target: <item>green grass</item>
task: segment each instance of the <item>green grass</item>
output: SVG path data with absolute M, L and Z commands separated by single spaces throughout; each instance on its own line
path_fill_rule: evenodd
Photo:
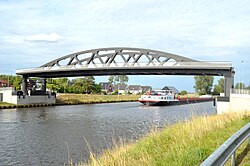
M 12 106 L 16 104 L 14 104 L 4 102 L 0 102 L 0 106 Z
M 91 95 L 83 94 L 60 94 L 57 98 L 57 103 L 65 104 L 69 104 L 86 103 L 101 103 L 110 102 L 127 101 L 136 101 L 141 96 L 139 95 L 103 95 L 99 95 L 89 94 Z
M 200 96 L 197 94 L 189 94 L 185 95 L 180 95 L 181 98 L 198 98 Z
M 98 157 L 91 153 L 89 164 L 94 166 L 101 165 L 140 165 L 174 166 L 199 165 L 224 142 L 237 131 L 245 125 L 250 122 L 250 113 L 242 113 L 240 114 L 232 113 L 230 114 L 218 115 L 195 118 L 188 122 L 179 123 L 168 127 L 161 131 L 153 131 L 142 139 L 134 143 L 115 145 L 113 149 L 104 151 L 102 155 Z M 239 153 L 245 150 L 246 144 L 239 149 Z M 241 161 L 246 164 L 250 159 L 247 158 Z M 249 157 L 249 150 L 245 152 Z

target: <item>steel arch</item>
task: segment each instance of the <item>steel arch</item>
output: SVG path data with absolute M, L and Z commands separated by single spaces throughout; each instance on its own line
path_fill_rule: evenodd
M 108 67 L 112 65 L 118 66 L 118 64 L 124 66 L 122 67 L 129 66 L 162 66 L 169 62 L 177 64 L 180 62 L 198 62 L 198 61 L 184 57 L 173 54 L 168 53 L 154 50 L 138 48 L 120 47 L 114 47 L 110 48 L 102 48 L 89 50 L 78 52 L 64 56 L 49 62 L 40 67 L 47 67 L 74 66 L 78 65 L 86 67 L 90 65 L 90 64 L 96 67 L 99 65 L 102 67 Z M 66 63 L 63 65 L 60 63 L 62 62 Z

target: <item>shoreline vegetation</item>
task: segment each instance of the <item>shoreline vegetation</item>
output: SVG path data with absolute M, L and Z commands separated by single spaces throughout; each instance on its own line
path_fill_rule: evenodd
M 7 109 L 20 108 L 39 107 L 55 106 L 66 105 L 70 105 L 89 104 L 110 103 L 119 102 L 133 102 L 138 101 L 138 100 L 141 95 L 131 95 L 133 94 L 127 95 L 108 95 L 88 94 L 74 94 L 66 93 L 62 93 L 57 95 L 56 102 L 55 104 L 26 104 L 18 105 L 4 102 L 0 102 L 0 109 Z M 199 97 L 199 95 L 195 94 L 188 94 L 186 95 L 181 95 L 181 98 L 192 98 Z
M 138 97 L 139 99 L 140 95 L 106 95 L 88 94 L 61 94 L 57 96 L 57 103 L 60 104 L 85 104 L 100 103 L 104 103 L 119 102 L 123 102 L 138 101 Z
M 139 99 L 140 95 L 104 95 L 88 94 L 90 95 L 84 94 L 58 94 L 55 104 L 32 104 L 18 105 L 4 102 L 0 102 L 0 109 L 7 109 L 20 108 L 39 107 L 55 106 L 64 105 L 70 105 L 89 104 L 110 103 L 119 102 L 131 102 L 138 101 L 138 97 Z
M 114 145 L 113 149 L 105 150 L 99 157 L 90 151 L 90 158 L 88 163 L 77 163 L 82 166 L 88 165 L 95 166 L 140 165 L 140 166 L 147 165 L 165 165 L 174 166 L 195 165 L 199 165 L 222 144 L 237 131 L 250 122 L 250 112 L 242 112 L 240 113 L 229 113 L 221 115 L 214 115 L 210 116 L 196 117 L 189 121 L 181 122 L 170 126 L 166 126 L 163 130 L 159 131 L 154 130 L 142 138 L 133 142 L 125 144 L 120 143 Z M 250 162 L 250 147 L 247 143 L 247 139 L 237 151 L 236 165 L 244 165 Z M 69 162 L 70 166 L 74 164 Z M 230 163 L 230 158 L 227 163 Z

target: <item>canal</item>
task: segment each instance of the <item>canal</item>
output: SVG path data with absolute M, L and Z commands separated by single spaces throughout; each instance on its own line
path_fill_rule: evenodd
M 122 103 L 83 105 L 49 107 L 31 108 L 0 110 L 0 165 L 62 165 L 67 164 L 70 158 L 74 163 L 88 159 L 90 150 L 98 155 L 104 149 L 111 147 L 113 142 L 119 142 L 121 139 L 129 141 L 137 139 L 146 134 L 153 127 L 161 128 L 166 125 L 189 119 L 193 116 L 210 115 L 217 113 L 211 102 L 174 106 L 146 107 L 137 102 L 129 102 L 127 103 Z

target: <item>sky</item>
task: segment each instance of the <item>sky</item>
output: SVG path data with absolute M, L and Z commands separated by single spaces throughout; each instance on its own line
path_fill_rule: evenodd
M 235 77 L 235 82 L 243 81 L 248 86 L 250 83 L 250 60 L 248 56 L 250 52 L 250 0 L 198 0 L 95 0 L 0 0 L 0 74 L 15 74 L 16 69 L 21 69 L 38 67 L 50 61 L 65 55 L 80 51 L 98 48 L 111 47 L 129 47 L 151 49 L 175 54 L 197 60 L 206 61 L 227 61 L 232 62 L 236 72 Z M 166 85 L 174 86 L 180 90 L 184 90 L 193 91 L 194 80 L 193 76 L 129 76 L 129 84 L 134 84 L 149 85 L 155 88 L 161 88 Z M 107 77 L 96 77 L 97 82 L 107 81 Z M 215 77 L 215 85 L 220 77 Z

